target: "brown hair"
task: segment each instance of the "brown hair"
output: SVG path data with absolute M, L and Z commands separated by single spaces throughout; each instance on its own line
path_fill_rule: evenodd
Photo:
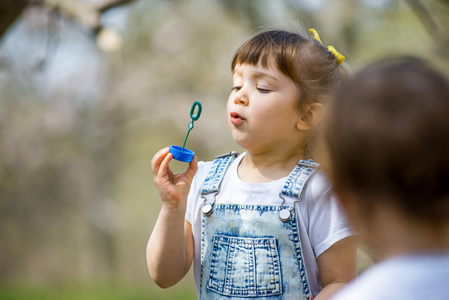
M 324 97 L 328 96 L 335 88 L 339 86 L 343 78 L 345 78 L 347 73 L 345 67 L 337 63 L 336 57 L 327 48 L 312 37 L 310 38 L 299 34 L 281 30 L 271 30 L 262 32 L 245 42 L 236 52 L 233 58 L 231 68 L 233 72 L 236 64 L 246 64 L 257 65 L 260 61 L 263 67 L 267 67 L 269 58 L 273 58 L 278 69 L 299 85 L 300 91 L 300 98 L 298 104 L 299 109 L 305 104 L 324 101 Z
M 357 74 L 341 91 L 337 96 L 326 127 L 326 135 L 332 168 L 332 177 L 337 189 L 349 191 L 355 194 L 362 207 L 368 212 L 373 204 L 388 201 L 412 218 L 434 224 L 448 221 L 449 215 L 449 119 L 447 115 L 449 111 L 449 82 L 440 74 L 418 59 L 403 58 L 392 62 L 380 63 Z

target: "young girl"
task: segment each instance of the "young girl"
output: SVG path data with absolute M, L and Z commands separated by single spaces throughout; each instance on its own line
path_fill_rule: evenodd
M 402 58 L 382 63 L 376 62 L 375 68 L 367 68 L 354 77 L 336 98 L 329 122 L 327 132 L 333 182 L 344 208 L 358 233 L 359 239 L 380 261 L 363 272 L 358 280 L 349 285 L 336 296 L 334 300 L 377 300 L 392 299 L 403 300 L 426 299 L 449 299 L 449 119 L 447 115 L 449 110 L 449 81 L 440 74 L 419 60 Z
M 240 155 L 233 153 L 217 157 L 213 162 L 197 162 L 196 156 L 185 173 L 174 175 L 168 167 L 172 157 L 167 147 L 153 157 L 152 164 L 155 184 L 164 203 L 147 247 L 147 260 L 151 277 L 160 287 L 169 287 L 181 280 L 195 260 L 194 272 L 198 298 L 205 299 L 269 299 L 324 299 L 356 276 L 355 244 L 349 227 L 332 192 L 328 181 L 315 162 L 310 159 L 313 130 L 322 118 L 325 102 L 331 92 L 340 85 L 345 72 L 341 63 L 344 58 L 335 51 L 331 52 L 316 39 L 285 31 L 265 31 L 244 43 L 235 54 L 232 63 L 233 81 L 234 85 L 228 101 L 227 109 L 228 123 L 234 139 L 246 152 Z

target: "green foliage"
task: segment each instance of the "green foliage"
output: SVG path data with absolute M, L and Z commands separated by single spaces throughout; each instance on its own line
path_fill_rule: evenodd
M 0 299 L 5 300 L 91 300 L 146 300 L 150 299 L 155 300 L 161 299 L 166 300 L 193 300 L 197 298 L 194 289 L 184 287 L 175 291 L 164 290 L 156 288 L 152 289 L 146 288 L 126 288 L 109 285 L 95 285 L 48 287 L 40 287 L 25 285 L 15 285 L 13 286 L 0 286 Z

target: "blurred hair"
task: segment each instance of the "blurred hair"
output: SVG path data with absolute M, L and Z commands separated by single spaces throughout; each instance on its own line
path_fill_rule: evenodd
M 231 68 L 233 72 L 236 64 L 245 64 L 256 65 L 260 62 L 263 67 L 268 67 L 268 62 L 269 58 L 273 58 L 278 69 L 287 76 L 299 85 L 300 91 L 300 98 L 298 104 L 299 109 L 306 103 L 322 102 L 324 98 L 334 91 L 336 87 L 340 86 L 342 79 L 346 78 L 347 72 L 344 66 L 337 63 L 336 57 L 323 45 L 311 37 L 304 36 L 300 34 L 282 30 L 267 30 L 256 35 L 244 43 L 235 53 L 232 62 Z
M 332 176 L 335 185 L 337 189 L 353 192 L 367 213 L 373 204 L 387 201 L 400 209 L 412 218 L 435 224 L 447 221 L 449 216 L 449 85 L 446 78 L 418 58 L 397 58 L 392 60 L 378 62 L 355 75 L 342 89 L 337 95 L 326 128 L 326 139 L 328 143 Z

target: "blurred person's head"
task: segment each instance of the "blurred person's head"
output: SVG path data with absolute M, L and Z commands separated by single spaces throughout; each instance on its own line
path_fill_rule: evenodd
M 336 97 L 327 125 L 326 137 L 328 144 L 331 166 L 331 176 L 336 190 L 356 229 L 361 232 L 362 238 L 374 239 L 374 236 L 367 237 L 376 221 L 395 222 L 384 218 L 392 215 L 435 232 L 446 229 L 449 219 L 449 84 L 445 77 L 418 59 L 403 58 L 392 61 L 380 62 L 356 74 L 342 89 Z M 379 216 L 380 211 L 385 217 Z

